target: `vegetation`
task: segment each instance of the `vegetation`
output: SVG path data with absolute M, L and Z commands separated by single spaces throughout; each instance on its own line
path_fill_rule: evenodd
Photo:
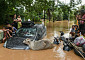
M 77 8 L 74 7 L 77 6 L 75 5 L 81 4 L 82 1 L 81 0 L 77 0 L 77 3 L 76 0 L 70 0 L 70 3 L 68 4 L 66 4 L 62 2 L 59 0 L 55 1 L 57 0 L 0 0 L 0 24 L 4 24 L 6 21 L 10 21 L 8 22 L 12 23 L 13 18 L 12 20 L 14 14 L 21 15 L 23 17 L 25 17 L 25 20 L 31 19 L 32 20 L 36 22 L 36 21 L 40 21 L 40 19 L 45 19 L 43 20 L 48 19 L 50 20 L 48 21 L 52 20 L 54 21 L 57 20 L 65 20 L 74 19 L 75 15 L 73 14 L 76 13 L 77 9 Z M 83 5 L 82 8 L 84 8 L 85 8 Z M 55 3 L 56 1 L 57 3 L 58 4 Z M 78 9 L 82 9 L 80 8 L 78 8 Z

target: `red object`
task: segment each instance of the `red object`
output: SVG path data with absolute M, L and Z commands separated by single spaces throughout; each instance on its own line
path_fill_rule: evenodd
M 81 44 L 78 42 L 75 44 L 78 46 Z
M 83 38 L 80 38 L 80 40 L 83 40 Z

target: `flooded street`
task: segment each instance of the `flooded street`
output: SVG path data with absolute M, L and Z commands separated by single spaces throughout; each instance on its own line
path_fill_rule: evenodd
M 3 44 L 0 44 L 0 60 L 84 60 L 82 58 L 74 54 L 73 50 L 69 51 L 70 52 L 66 51 L 63 51 L 63 42 L 62 42 L 58 45 L 53 45 L 56 46 L 52 49 L 42 50 L 38 51 L 28 50 L 14 50 L 8 49 L 3 47 Z M 68 34 L 71 26 L 74 22 L 72 20 L 71 22 L 65 21 L 55 21 L 57 22 L 52 23 L 54 22 L 46 22 L 45 24 L 47 28 L 47 36 L 43 39 L 49 39 L 52 43 L 55 36 L 56 37 L 60 35 L 59 31 L 63 31 L 65 33 L 65 37 L 68 37 L 70 35 Z

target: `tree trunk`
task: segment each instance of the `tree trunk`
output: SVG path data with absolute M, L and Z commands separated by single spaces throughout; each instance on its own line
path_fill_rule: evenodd
M 44 23 L 45 21 L 45 9 L 44 11 Z
M 53 23 L 55 21 L 53 16 Z
M 48 13 L 47 14 L 49 18 L 49 22 L 51 18 L 50 9 L 48 9 Z

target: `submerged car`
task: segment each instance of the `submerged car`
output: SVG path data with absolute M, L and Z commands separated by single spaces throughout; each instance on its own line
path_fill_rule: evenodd
M 14 36 L 10 38 L 5 42 L 4 47 L 11 49 L 27 49 L 29 47 L 22 42 L 27 38 L 34 40 L 38 40 L 43 39 L 46 35 L 46 27 L 42 24 L 35 24 L 31 21 L 27 22 L 29 21 L 24 22 L 22 23 L 22 27 L 16 31 L 16 32 L 15 36 Z

